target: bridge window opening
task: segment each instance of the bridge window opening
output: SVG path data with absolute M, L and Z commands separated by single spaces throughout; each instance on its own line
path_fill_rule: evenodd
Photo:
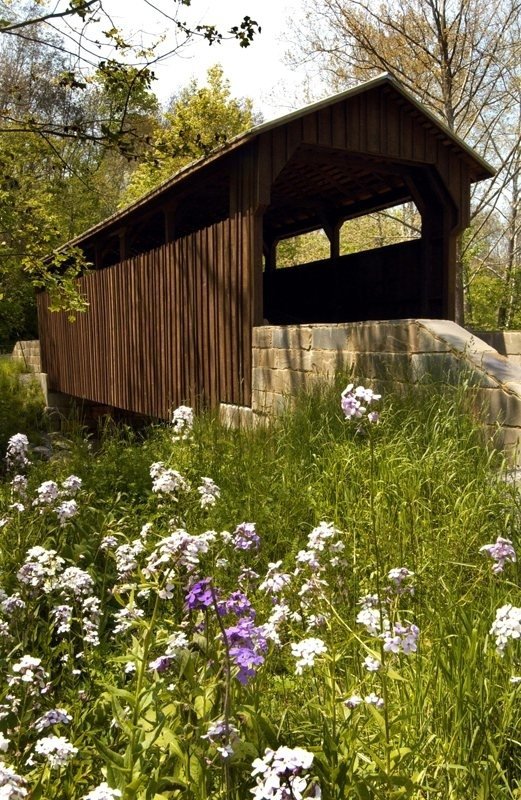
M 382 211 L 372 213 L 344 221 L 340 231 L 340 255 L 346 255 L 368 251 L 421 238 L 421 216 L 414 202 L 407 202 Z

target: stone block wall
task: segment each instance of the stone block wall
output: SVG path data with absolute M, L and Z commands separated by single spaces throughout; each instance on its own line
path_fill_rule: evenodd
M 454 323 L 446 320 L 411 320 L 406 320 L 325 325 L 279 326 L 255 327 L 253 337 L 253 380 L 252 409 L 254 418 L 277 413 L 287 406 L 299 390 L 341 371 L 351 372 L 354 380 L 382 388 L 436 381 L 455 385 L 465 380 L 471 387 L 476 409 L 498 446 L 506 448 L 514 462 L 521 462 L 521 366 L 498 352 L 492 345 Z
M 521 365 L 521 331 L 475 331 L 475 335 L 491 346 L 501 354 L 508 357 L 515 364 Z
M 41 373 L 40 350 L 40 345 L 38 340 L 31 340 L 29 341 L 18 341 L 15 345 L 12 354 L 13 359 L 18 360 L 23 362 L 27 368 L 37 373 Z

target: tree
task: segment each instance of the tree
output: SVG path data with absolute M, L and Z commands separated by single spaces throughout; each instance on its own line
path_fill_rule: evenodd
M 254 114 L 252 101 L 248 99 L 240 100 L 231 96 L 230 84 L 224 77 L 222 68 L 217 65 L 208 70 L 206 86 L 200 87 L 194 79 L 177 95 L 172 98 L 168 109 L 150 139 L 150 144 L 143 156 L 143 159 L 132 175 L 128 188 L 123 194 L 121 205 L 130 202 L 156 186 L 188 163 L 206 155 L 235 136 L 252 127 L 260 119 Z
M 191 26 L 183 20 L 181 12 L 191 5 L 191 0 L 170 0 L 167 11 L 161 6 L 161 1 L 138 0 L 143 7 L 143 18 L 155 17 L 163 20 L 176 35 L 174 44 L 169 44 L 160 37 L 155 40 L 143 35 L 138 43 L 134 43 L 124 30 L 115 27 L 110 16 L 110 0 L 35 0 L 31 2 L 0 0 L 0 33 L 4 37 L 16 38 L 25 45 L 47 49 L 51 60 L 57 53 L 64 61 L 58 83 L 59 88 L 83 91 L 87 88 L 94 72 L 121 98 L 117 116 L 108 120 L 103 116 L 92 118 L 79 116 L 70 120 L 57 119 L 52 108 L 34 116 L 16 103 L 8 103 L 1 108 L 0 120 L 16 130 L 38 132 L 50 138 L 80 138 L 120 147 L 129 158 L 134 154 L 131 144 L 133 134 L 139 140 L 138 132 L 128 124 L 129 110 L 127 101 L 139 86 L 148 89 L 154 77 L 153 64 L 185 47 L 196 37 L 202 37 L 211 44 L 218 43 L 227 38 L 236 39 L 241 47 L 247 47 L 261 27 L 247 15 L 239 24 L 222 33 L 214 24 Z M 57 39 L 54 35 L 56 30 L 61 34 Z
M 489 215 L 506 214 L 507 194 L 515 194 L 516 156 L 519 152 L 521 141 L 516 112 L 521 84 L 519 49 L 520 1 L 513 0 L 403 0 L 398 7 L 393 0 L 383 0 L 378 5 L 364 0 L 320 0 L 308 5 L 302 23 L 294 25 L 296 46 L 291 54 L 292 63 L 317 64 L 326 76 L 330 87 L 339 90 L 384 71 L 392 72 L 423 103 L 443 119 L 450 129 L 476 147 L 499 170 L 496 178 L 476 188 L 473 197 L 473 216 L 480 221 L 473 229 L 473 235 L 462 242 L 460 270 L 460 294 L 462 296 L 464 248 L 473 248 Z M 460 314 L 464 299 L 460 295 Z

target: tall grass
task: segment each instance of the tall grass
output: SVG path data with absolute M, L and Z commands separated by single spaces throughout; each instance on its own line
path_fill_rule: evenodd
M 34 439 L 42 428 L 44 399 L 39 386 L 36 381 L 23 382 L 21 378 L 26 371 L 22 362 L 3 357 L 0 360 L 0 452 L 4 454 L 8 438 L 20 430 L 24 430 Z
M 3 729 L 8 737 L 18 730 L 18 748 L 9 761 L 26 776 L 36 797 L 81 799 L 102 774 L 130 800 L 248 798 L 252 787 L 251 762 L 268 747 L 300 746 L 314 753 L 313 771 L 325 800 L 383 798 L 512 800 L 521 793 L 520 686 L 509 679 L 521 671 L 515 642 L 501 659 L 489 632 L 497 608 L 506 602 L 521 606 L 519 565 L 510 564 L 497 576 L 480 547 L 502 536 L 519 545 L 520 502 L 516 489 L 502 481 L 505 466 L 501 455 L 487 448 L 472 414 L 468 388 L 448 389 L 433 385 L 401 397 L 383 397 L 380 424 L 369 427 L 345 420 L 339 408 L 340 383 L 303 395 L 293 410 L 268 426 L 251 430 L 225 430 L 211 413 L 197 418 L 190 441 L 173 442 L 170 426 L 159 425 L 142 434 L 109 425 L 92 443 L 79 437 L 52 455 L 50 463 L 34 463 L 29 473 L 28 499 L 45 479 L 60 482 L 72 472 L 83 478 L 79 514 L 65 526 L 58 525 L 52 510 L 28 506 L 22 513 L 8 511 L 12 491 L 7 481 L 2 488 L 7 523 L 2 530 L 0 582 L 8 592 L 22 591 L 15 577 L 28 548 L 37 544 L 57 550 L 69 563 L 79 565 L 93 576 L 102 605 L 100 647 L 86 647 L 81 679 L 57 664 L 67 648 L 51 626 L 48 597 L 23 594 L 34 620 L 5 651 L 6 666 L 26 651 L 52 665 L 61 678 L 53 683 L 53 706 L 65 705 L 74 718 L 67 733 L 81 754 L 59 773 L 24 765 L 34 743 L 34 734 L 20 735 L 21 721 L 8 717 Z M 308 534 L 324 520 L 336 526 L 345 549 L 338 566 L 325 561 L 321 575 L 329 583 L 312 598 L 312 610 L 323 622 L 309 631 L 296 619 L 281 628 L 282 647 L 271 647 L 255 678 L 242 688 L 229 672 L 229 652 L 223 647 L 221 623 L 210 607 L 196 619 L 183 608 L 186 578 L 177 573 L 169 603 L 154 602 L 153 581 L 138 568 L 132 573 L 130 593 L 109 591 L 116 581 L 114 559 L 99 547 L 105 536 L 114 535 L 119 543 L 135 542 L 142 525 L 150 521 L 161 536 L 179 525 L 192 533 L 232 531 L 242 522 L 254 522 L 263 543 L 258 553 L 227 552 L 225 564 L 212 550 L 201 565 L 199 577 L 210 576 L 223 595 L 235 590 L 243 559 L 263 577 L 270 563 L 282 560 L 281 570 L 293 573 L 296 553 L 306 546 Z M 371 638 L 357 620 L 360 596 L 377 592 L 392 617 L 420 627 L 419 650 L 408 655 L 383 653 L 381 640 Z M 151 492 L 150 464 L 159 461 L 178 471 L 196 488 L 202 476 L 212 477 L 222 492 L 216 505 L 202 511 L 196 493 L 163 500 Z M 193 638 L 181 661 L 171 665 L 165 676 L 148 671 L 148 661 L 159 654 L 167 633 L 182 621 Z M 240 742 L 228 762 L 221 760 L 211 742 L 201 738 L 211 722 L 225 713 L 238 725 Z M 322 638 L 328 652 L 298 676 L 289 645 L 309 636 Z M 128 634 L 113 635 L 114 611 L 136 601 L 145 613 Z M 406 566 L 413 574 L 414 594 L 386 594 L 389 569 Z M 310 615 L 294 577 L 285 597 L 294 611 Z M 267 619 L 273 609 L 268 596 L 250 586 L 259 621 Z M 348 697 L 373 693 L 384 699 L 383 707 L 366 704 L 350 708 Z M 371 674 L 362 666 L 367 655 L 382 660 L 383 668 Z M 124 674 L 123 664 L 134 662 L 137 678 Z M 151 592 L 150 599 L 139 600 L 139 589 Z M 22 723 L 30 728 L 30 707 Z

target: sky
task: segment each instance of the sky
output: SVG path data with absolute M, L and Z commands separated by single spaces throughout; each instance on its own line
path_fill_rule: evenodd
M 252 98 L 256 109 L 268 120 L 292 111 L 304 103 L 304 76 L 290 69 L 283 61 L 284 53 L 288 46 L 287 37 L 288 19 L 303 12 L 303 0 L 192 0 L 191 8 L 182 10 L 182 17 L 192 24 L 212 23 L 225 30 L 240 22 L 246 14 L 261 25 L 262 31 L 248 48 L 241 48 L 235 40 L 209 46 L 207 42 L 200 41 L 156 66 L 154 70 L 158 79 L 152 87 L 161 100 L 165 101 L 194 77 L 204 83 L 207 69 L 215 63 L 221 64 L 226 78 L 230 80 L 233 96 Z M 145 7 L 139 0 L 109 0 L 115 25 L 134 31 L 144 30 L 148 33 L 157 32 L 152 19 L 141 19 L 138 9 L 142 14 Z M 173 39 L 163 19 L 162 29 L 169 44 Z

